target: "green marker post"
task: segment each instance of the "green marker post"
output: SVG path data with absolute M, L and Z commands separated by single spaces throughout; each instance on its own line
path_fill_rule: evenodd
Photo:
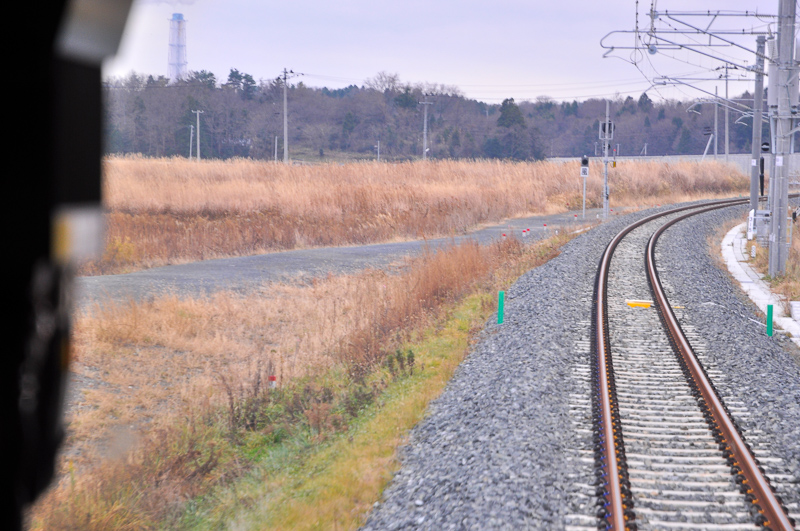
M 771 337 L 773 334 L 773 305 L 767 305 L 767 335 Z
M 502 324 L 504 319 L 504 291 L 499 291 L 498 296 L 498 324 Z

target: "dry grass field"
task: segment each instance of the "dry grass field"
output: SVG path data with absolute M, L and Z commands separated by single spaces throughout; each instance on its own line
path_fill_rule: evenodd
M 427 330 L 439 330 L 455 307 L 467 297 L 476 297 L 471 320 L 483 323 L 495 304 L 494 294 L 524 272 L 551 258 L 570 237 L 563 232 L 550 240 L 527 246 L 512 238 L 484 246 L 469 242 L 435 252 L 424 252 L 393 272 L 370 270 L 352 276 L 332 276 L 304 285 L 268 285 L 246 296 L 223 292 L 198 300 L 156 294 L 148 301 L 95 308 L 75 317 L 73 374 L 78 386 L 68 417 L 68 440 L 61 461 L 61 479 L 28 515 L 33 529 L 134 529 L 160 527 L 195 527 L 187 508 L 222 489 L 233 488 L 232 507 L 209 508 L 211 520 L 200 527 L 219 527 L 247 496 L 235 493 L 238 483 L 257 465 L 290 473 L 293 466 L 348 431 L 362 412 L 406 380 L 423 387 L 437 357 L 408 347 Z M 177 262 L 315 246 L 353 244 L 464 233 L 482 224 L 522 215 L 563 211 L 580 203 L 580 181 L 577 164 L 434 161 L 426 163 L 288 166 L 245 160 L 189 162 L 183 159 L 147 159 L 127 156 L 104 161 L 108 246 L 104 259 L 83 265 L 82 274 L 112 273 Z M 630 163 L 611 170 L 612 206 L 633 206 L 742 193 L 748 188 L 747 178 L 721 165 Z M 600 166 L 593 166 L 588 185 L 589 205 L 599 204 Z M 401 434 L 378 416 L 390 438 L 374 443 L 394 448 Z M 429 389 L 408 418 L 418 418 L 439 387 Z M 373 477 L 388 477 L 393 458 L 384 456 Z M 467 346 L 460 346 L 448 363 L 453 371 Z M 473 325 L 457 324 L 464 343 Z M 273 464 L 270 451 L 280 456 Z
M 461 234 L 483 224 L 526 215 L 565 211 L 581 204 L 582 186 L 577 163 L 563 164 L 546 162 L 516 163 L 493 161 L 436 161 L 393 164 L 372 162 L 294 166 L 245 159 L 197 161 L 114 156 L 104 161 L 104 199 L 107 212 L 107 243 L 104 258 L 81 266 L 80 274 L 100 274 L 120 272 L 166 264 L 309 247 L 346 245 Z M 747 192 L 747 177 L 718 163 L 680 163 L 665 165 L 653 162 L 625 162 L 610 170 L 611 206 L 634 206 Z M 590 207 L 601 205 L 602 165 L 593 161 L 587 185 L 587 202 Z
M 768 279 L 773 291 L 785 297 L 786 301 L 796 301 L 800 300 L 800 227 L 796 222 L 792 230 L 792 239 L 786 266 L 786 270 L 785 274 L 778 277 Z M 756 257 L 753 264 L 757 271 L 766 276 L 769 269 L 769 256 L 768 249 L 760 246 L 757 243 L 753 242 L 750 247 L 756 247 Z M 790 315 L 790 310 L 787 304 L 783 311 Z
M 151 527 L 172 519 L 188 499 L 236 479 L 248 469 L 253 436 L 263 447 L 294 434 L 308 434 L 316 444 L 345 429 L 361 408 L 375 400 L 396 372 L 413 372 L 414 358 L 395 353 L 409 339 L 444 316 L 448 308 L 475 291 L 489 292 L 555 255 L 569 236 L 563 233 L 537 245 L 525 246 L 514 238 L 482 246 L 473 241 L 417 256 L 393 274 L 373 269 L 353 276 L 333 276 L 302 286 L 270 285 L 246 297 L 223 292 L 202 300 L 157 296 L 152 301 L 92 309 L 76 317 L 73 371 L 82 389 L 68 416 L 69 438 L 62 461 L 62 479 L 30 514 L 33 529 L 73 528 L 90 529 Z M 274 390 L 266 382 L 274 374 L 277 386 Z M 386 370 L 387 356 L 398 363 Z

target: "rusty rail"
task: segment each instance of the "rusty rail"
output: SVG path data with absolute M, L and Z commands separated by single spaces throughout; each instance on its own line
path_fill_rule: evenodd
M 646 268 L 655 303 L 674 349 L 691 375 L 690 385 L 703 396 L 698 401 L 709 424 L 715 439 L 734 475 L 734 480 L 748 501 L 754 504 L 760 514 L 756 523 L 767 528 L 786 531 L 794 529 L 785 509 L 776 497 L 768 480 L 760 469 L 758 463 L 733 420 L 730 417 L 723 403 L 685 336 L 678 322 L 660 283 L 655 263 L 655 247 L 659 237 L 667 228 L 688 217 L 722 207 L 714 206 L 679 217 L 667 223 L 654 233 L 649 240 L 646 255 Z
M 597 517 L 606 522 L 606 529 L 621 531 L 635 529 L 635 516 L 625 460 L 624 442 L 617 403 L 607 322 L 606 289 L 608 272 L 613 254 L 620 241 L 631 231 L 642 225 L 660 217 L 678 212 L 702 207 L 695 205 L 673 209 L 646 217 L 628 226 L 609 243 L 601 259 L 595 283 L 592 324 L 593 371 L 595 386 L 593 393 L 593 415 L 595 422 L 593 439 L 596 461 L 595 473 L 598 498 L 604 500 L 597 512 Z M 688 215 L 748 202 L 746 200 L 736 199 L 711 202 L 704 208 Z M 745 484 L 750 485 L 757 480 L 748 477 Z M 773 523 L 774 514 L 770 513 L 767 520 Z M 765 499 L 759 496 L 757 500 Z

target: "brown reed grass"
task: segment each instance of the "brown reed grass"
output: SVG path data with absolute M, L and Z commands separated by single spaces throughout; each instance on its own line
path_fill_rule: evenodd
M 800 301 L 800 228 L 796 224 L 792 228 L 792 239 L 786 264 L 786 269 L 785 273 L 774 278 L 767 278 L 772 291 L 784 297 L 786 302 L 784 309 L 787 315 L 791 312 L 788 302 L 795 301 Z M 767 247 L 762 247 L 754 241 L 749 245 L 756 248 L 756 256 L 752 263 L 755 269 L 767 277 L 769 269 L 769 251 Z
M 153 159 L 131 156 L 107 158 L 104 162 L 104 200 L 107 211 L 107 251 L 102 259 L 82 265 L 81 274 L 113 273 L 172 263 L 310 247 L 346 245 L 462 234 L 484 224 L 518 216 L 565 211 L 581 204 L 582 185 L 577 162 L 563 164 L 547 162 L 522 163 L 448 160 L 391 164 L 371 162 L 306 166 L 290 166 L 246 159 L 197 161 L 182 159 Z M 729 167 L 716 163 L 689 163 L 624 162 L 610 170 L 611 206 L 631 206 L 733 194 L 747 191 L 747 178 Z M 593 161 L 587 185 L 587 206 L 601 205 L 602 165 Z
M 357 414 L 359 391 L 370 399 L 379 389 L 364 382 L 389 353 L 422 328 L 441 318 L 448 307 L 472 291 L 502 284 L 555 255 L 568 237 L 563 230 L 561 236 L 529 247 L 512 238 L 484 246 L 471 241 L 413 258 L 398 273 L 370 270 L 356 275 L 324 278 L 306 286 L 270 285 L 250 296 L 220 293 L 205 299 L 180 299 L 166 294 L 144 302 L 99 308 L 76 317 L 74 379 L 82 383 L 81 395 L 68 414 L 69 440 L 62 462 L 62 480 L 32 511 L 33 528 L 109 528 L 150 527 L 170 516 L 184 501 L 240 474 L 248 462 L 229 435 L 220 438 L 231 420 L 246 409 L 250 388 L 257 394 L 265 367 L 283 388 L 304 377 L 309 383 L 284 408 L 297 410 L 293 423 L 308 423 L 320 437 L 325 429 L 341 429 L 345 413 Z M 356 395 L 355 407 L 341 406 L 336 414 L 318 394 L 333 385 L 337 396 Z M 344 375 L 338 387 L 330 382 L 329 369 Z M 230 406 L 229 420 L 219 414 Z M 326 383 L 314 383 L 314 378 L 322 378 Z

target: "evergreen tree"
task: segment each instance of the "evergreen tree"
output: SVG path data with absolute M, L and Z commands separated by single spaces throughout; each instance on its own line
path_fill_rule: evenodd
M 191 71 L 187 79 L 187 84 L 192 85 L 201 86 L 210 89 L 216 88 L 216 78 L 214 74 L 205 70 L 198 71 Z
M 408 85 L 406 85 L 401 93 L 397 96 L 394 99 L 395 104 L 399 107 L 406 109 L 414 108 L 417 104 L 417 98 L 415 98 L 411 91 L 411 87 Z
M 242 82 L 242 74 L 236 69 L 231 68 L 227 82 L 223 85 L 230 88 L 236 90 L 240 90 Z
M 680 154 L 688 154 L 690 150 L 691 146 L 691 135 L 688 129 L 683 128 L 677 147 L 677 152 Z
M 637 105 L 639 109 L 644 112 L 648 113 L 652 110 L 653 106 L 652 100 L 649 97 L 646 93 L 642 93 L 638 100 Z
M 252 100 L 257 92 L 257 85 L 252 75 L 248 74 L 242 74 L 242 95 L 244 99 L 248 100 Z
M 516 126 L 526 127 L 523 114 L 520 109 L 515 103 L 513 98 L 510 98 L 503 100 L 500 110 L 500 116 L 497 121 L 497 126 L 509 128 Z

